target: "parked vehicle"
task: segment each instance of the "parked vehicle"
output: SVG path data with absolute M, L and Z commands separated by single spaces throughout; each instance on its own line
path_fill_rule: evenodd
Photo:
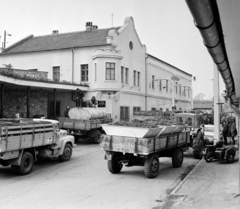
M 203 155 L 202 153 L 203 151 L 205 142 L 204 141 L 204 128 L 203 130 L 204 124 L 204 119 L 202 114 L 188 113 L 178 113 L 174 115 L 174 120 L 177 124 L 181 124 L 186 126 L 187 130 L 191 131 L 190 132 L 190 141 L 188 145 L 188 146 L 193 148 L 193 152 L 194 158 L 199 159 L 201 159 Z
M 83 119 L 76 119 L 71 118 L 61 117 L 59 119 L 60 128 L 67 130 L 68 134 L 69 134 L 73 135 L 76 139 L 80 136 L 90 140 L 92 143 L 99 144 L 100 142 L 100 136 L 103 132 L 101 125 L 102 124 L 106 124 L 112 122 L 111 115 L 103 112 L 104 111 L 97 108 L 82 108 L 82 110 L 87 110 L 89 115 Z
M 173 167 L 177 168 L 182 166 L 184 156 L 183 155 L 183 151 L 187 149 L 187 145 L 189 142 L 189 131 L 185 131 L 185 126 L 163 126 L 156 128 L 147 128 L 135 127 L 117 126 L 104 124 L 102 126 L 107 135 L 102 135 L 102 138 L 100 146 L 105 152 L 105 159 L 108 160 L 108 169 L 111 173 L 115 174 L 120 172 L 124 164 L 128 167 L 131 166 L 143 166 L 145 175 L 148 178 L 154 178 L 158 175 L 159 167 L 159 157 L 171 157 Z
M 35 162 L 40 158 L 59 158 L 60 161 L 67 161 L 71 159 L 72 153 L 72 149 L 74 146 L 74 136 L 69 136 L 65 130 L 60 130 L 58 126 L 58 121 L 53 120 L 37 119 L 0 119 L 0 164 L 3 166 L 7 166 L 11 165 L 11 168 L 14 173 L 22 175 L 28 174 L 31 172 Z
M 210 162 L 214 159 L 225 160 L 229 163 L 232 163 L 234 160 L 236 154 L 236 150 L 237 150 L 235 146 L 234 145 L 224 146 L 222 141 L 218 141 L 215 145 L 206 145 L 206 150 L 204 156 L 204 158 L 206 162 Z

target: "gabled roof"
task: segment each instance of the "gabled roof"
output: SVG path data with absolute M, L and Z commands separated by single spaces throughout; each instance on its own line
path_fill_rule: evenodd
M 115 28 L 100 29 L 96 29 L 89 31 L 83 31 L 67 33 L 58 34 L 54 34 L 42 36 L 30 36 L 24 40 L 22 40 L 12 46 L 6 48 L 2 54 L 2 55 L 7 54 L 23 53 L 30 52 L 46 51 L 51 50 L 55 50 L 71 48 L 75 48 L 89 46 L 103 45 L 107 44 L 106 38 L 108 35 L 109 30 L 113 29 L 117 30 L 121 27 L 113 27 Z

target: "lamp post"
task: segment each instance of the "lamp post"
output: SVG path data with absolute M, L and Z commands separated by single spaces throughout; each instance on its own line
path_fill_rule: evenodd
M 7 33 L 8 32 L 4 31 L 4 38 L 3 49 L 7 48 L 6 47 L 6 36 L 8 36 L 6 35 L 11 36 L 11 34 L 7 34 Z

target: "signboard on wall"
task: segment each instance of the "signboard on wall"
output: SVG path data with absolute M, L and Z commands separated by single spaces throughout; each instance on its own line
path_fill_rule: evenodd
M 98 103 L 98 107 L 106 107 L 106 101 L 97 101 Z

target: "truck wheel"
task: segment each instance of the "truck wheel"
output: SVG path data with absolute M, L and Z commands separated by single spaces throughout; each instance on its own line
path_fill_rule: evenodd
M 18 167 L 20 166 L 15 165 L 11 165 L 11 169 L 14 174 L 19 174 L 18 171 Z
M 211 162 L 212 160 L 212 154 L 213 156 L 212 151 L 210 151 L 207 147 L 206 153 L 204 157 L 205 161 L 207 162 Z
M 203 133 L 200 131 L 199 130 L 197 134 L 193 139 L 193 154 L 195 159 L 202 159 L 203 153 L 202 154 L 204 146 L 203 141 L 204 141 L 203 137 Z
M 112 153 L 112 157 L 111 160 L 108 160 L 108 169 L 112 174 L 116 174 L 120 172 L 123 166 L 121 162 L 120 161 L 120 154 L 118 153 Z
M 89 135 L 92 141 L 92 143 L 97 144 L 99 144 L 101 141 L 101 137 L 100 139 L 101 134 L 100 130 L 96 129 L 95 129 L 91 131 Z
M 233 163 L 234 161 L 234 157 L 236 157 L 232 154 L 230 154 L 227 159 L 228 164 L 229 163 Z
M 22 156 L 21 162 L 19 167 L 18 165 L 17 167 L 18 173 L 21 175 L 25 175 L 30 173 L 32 169 L 34 164 L 34 160 L 33 155 L 29 152 L 24 152 Z
M 156 155 L 151 155 L 145 160 L 144 167 L 144 172 L 146 177 L 149 178 L 154 178 L 158 176 L 159 166 L 159 159 L 158 155 L 154 154 Z
M 63 149 L 63 154 L 59 156 L 60 161 L 62 162 L 70 160 L 70 159 L 72 155 L 72 146 L 69 144 L 65 144 L 64 151 Z
M 182 166 L 184 155 L 183 157 L 183 153 L 181 149 L 176 149 L 173 151 L 172 160 L 172 164 L 174 168 L 177 168 Z

